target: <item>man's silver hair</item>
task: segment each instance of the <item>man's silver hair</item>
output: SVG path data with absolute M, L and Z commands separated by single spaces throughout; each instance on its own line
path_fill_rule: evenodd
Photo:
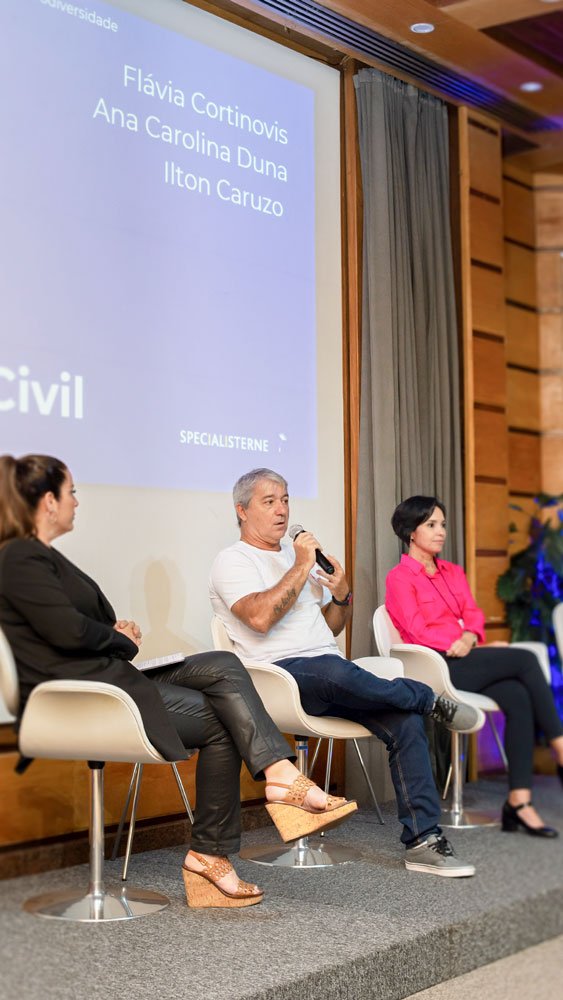
M 267 468 L 259 468 L 250 471 L 239 478 L 235 484 L 233 490 L 233 500 L 235 508 L 240 504 L 246 510 L 251 500 L 256 486 L 260 481 L 265 480 L 270 481 L 282 486 L 287 493 L 288 485 L 286 480 L 279 474 Z M 237 519 L 239 526 L 242 524 L 237 512 Z

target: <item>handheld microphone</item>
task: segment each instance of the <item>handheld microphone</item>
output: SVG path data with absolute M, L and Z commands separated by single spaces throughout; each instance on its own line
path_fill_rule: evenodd
M 327 559 L 319 548 L 315 548 L 315 557 L 317 563 L 323 571 L 329 575 L 333 574 L 335 570 L 333 564 Z M 306 530 L 301 524 L 294 524 L 289 529 L 289 535 L 293 541 L 297 536 Z

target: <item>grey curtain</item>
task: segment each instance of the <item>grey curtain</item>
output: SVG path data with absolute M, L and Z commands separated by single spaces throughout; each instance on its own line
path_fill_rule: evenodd
M 384 599 L 386 573 L 398 560 L 401 548 L 390 527 L 391 514 L 398 501 L 414 494 L 438 495 L 448 509 L 449 539 L 445 557 L 463 563 L 463 510 L 458 339 L 450 229 L 447 107 L 444 103 L 380 72 L 366 69 L 355 76 L 364 203 L 364 246 L 360 450 L 354 620 L 352 639 L 352 656 L 375 653 L 371 625 L 373 611 Z

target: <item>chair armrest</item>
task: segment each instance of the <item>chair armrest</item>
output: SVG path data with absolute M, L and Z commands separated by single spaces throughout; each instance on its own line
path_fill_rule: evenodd
M 404 671 L 402 661 L 395 657 L 373 656 L 371 657 L 361 657 L 354 660 L 356 665 L 376 676 L 384 679 L 391 680 L 404 676 Z

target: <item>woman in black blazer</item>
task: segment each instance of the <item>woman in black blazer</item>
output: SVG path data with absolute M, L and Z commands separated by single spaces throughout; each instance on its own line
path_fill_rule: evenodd
M 293 838 L 335 824 L 356 806 L 329 796 L 298 772 L 288 756 L 288 745 L 271 720 L 238 657 L 226 652 L 204 652 L 150 675 L 140 672 L 129 662 L 138 652 L 142 636 L 135 622 L 117 619 L 110 604 L 96 583 L 52 546 L 52 540 L 72 530 L 78 502 L 70 473 L 62 462 L 49 456 L 31 455 L 18 459 L 0 455 L 0 623 L 14 652 L 20 683 L 22 712 L 32 688 L 43 681 L 58 679 L 90 679 L 110 683 L 126 691 L 138 705 L 149 738 L 166 760 L 175 761 L 190 757 L 189 747 L 200 749 L 196 775 L 197 800 L 191 845 L 182 866 L 189 906 L 247 906 L 261 901 L 262 893 L 256 886 L 240 881 L 225 856 L 239 849 L 240 837 L 239 775 L 242 758 L 255 779 L 267 778 L 266 799 L 276 805 L 271 815 L 285 840 L 289 828 Z

